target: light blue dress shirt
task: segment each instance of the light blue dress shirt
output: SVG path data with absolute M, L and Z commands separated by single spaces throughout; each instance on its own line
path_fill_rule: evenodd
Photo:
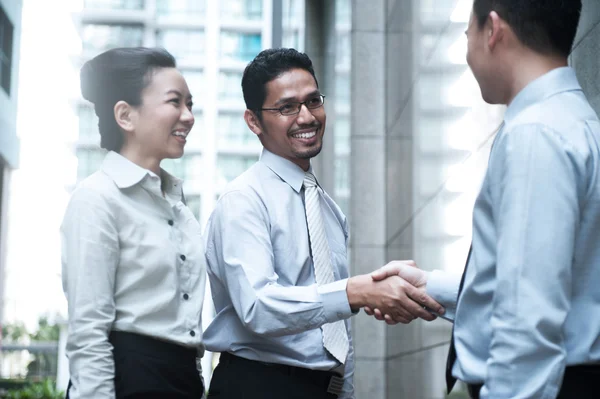
M 558 395 L 566 365 L 600 363 L 600 124 L 582 91 L 573 69 L 565 67 L 556 69 L 533 81 L 517 95 L 506 111 L 504 125 L 495 139 L 483 185 L 475 204 L 473 218 L 473 252 L 467 268 L 464 287 L 456 308 L 455 342 L 458 359 L 453 369 L 453 376 L 470 383 L 484 383 L 480 398 L 553 399 Z M 459 277 L 433 272 L 428 283 L 428 293 L 451 306 L 456 299 Z
M 216 314 L 215 318 L 205 332 L 204 341 L 208 350 L 216 352 L 229 352 L 248 359 L 321 370 L 341 369 L 340 364 L 324 349 L 321 325 L 349 318 L 352 314 L 346 292 L 347 279 L 349 275 L 347 261 L 347 221 L 341 210 L 325 192 L 321 191 L 321 207 L 336 282 L 319 286 L 315 283 L 302 190 L 304 171 L 292 162 L 263 149 L 260 161 L 228 185 L 217 204 L 204 233 L 207 267 Z M 342 398 L 353 398 L 354 357 L 350 332 L 350 323 L 346 320 L 350 349 L 345 365 L 345 383 Z

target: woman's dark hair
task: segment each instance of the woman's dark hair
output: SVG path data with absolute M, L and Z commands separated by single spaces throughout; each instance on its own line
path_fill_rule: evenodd
M 114 107 L 117 102 L 124 101 L 133 106 L 141 105 L 141 92 L 151 81 L 152 74 L 157 68 L 176 67 L 176 63 L 174 57 L 164 49 L 137 47 L 135 48 L 115 48 L 102 53 L 85 63 L 81 69 L 80 74 L 81 93 L 84 98 L 94 104 L 95 112 L 99 119 L 99 130 L 101 137 L 101 147 L 111 151 L 120 151 L 124 141 L 124 137 L 114 117 Z
M 247 109 L 254 111 L 260 119 L 261 117 L 261 109 L 267 96 L 266 88 L 266 84 L 292 69 L 303 69 L 309 72 L 313 77 L 318 88 L 318 82 L 316 78 L 312 62 L 307 55 L 292 48 L 263 49 L 245 68 L 242 79 L 242 90 Z

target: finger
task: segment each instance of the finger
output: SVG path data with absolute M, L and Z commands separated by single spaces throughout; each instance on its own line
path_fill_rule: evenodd
M 395 325 L 399 323 L 399 321 L 394 320 L 391 316 L 387 315 L 385 315 L 385 320 L 386 324 L 391 325 Z M 407 324 L 408 322 L 406 319 L 404 324 Z
M 405 287 L 405 292 L 407 296 L 403 302 L 404 307 L 412 316 L 421 318 L 428 321 L 432 321 L 435 317 L 430 310 L 439 309 L 441 306 L 427 295 L 414 287 L 410 286 Z M 427 306 L 430 309 L 424 309 L 423 305 Z M 428 304 L 432 304 L 434 308 L 429 307 Z
M 397 275 L 400 271 L 400 269 L 397 265 L 393 264 L 387 264 L 379 269 L 372 272 L 371 276 L 374 281 L 379 281 L 383 280 L 388 277 Z
M 364 312 L 370 316 L 373 316 L 374 314 L 373 310 L 372 309 L 368 307 L 364 307 Z
M 406 261 L 402 261 L 406 264 L 413 267 L 418 268 L 418 267 L 415 261 L 413 260 L 404 260 Z
M 385 321 L 391 325 L 392 323 L 395 324 L 401 323 L 402 324 L 408 324 L 414 320 L 415 319 L 411 316 L 409 317 L 396 317 L 392 318 L 390 317 L 392 321 L 390 322 Z
M 378 320 L 384 320 L 384 316 L 380 310 L 379 309 L 375 309 L 374 311 L 375 317 Z

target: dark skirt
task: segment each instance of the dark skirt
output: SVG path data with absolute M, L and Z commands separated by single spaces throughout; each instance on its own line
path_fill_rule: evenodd
M 197 350 L 137 334 L 117 331 L 112 331 L 109 338 L 113 348 L 113 355 L 115 367 L 115 391 L 117 399 L 154 398 L 193 399 L 200 399 L 205 391 L 202 382 L 196 363 L 197 355 Z M 69 399 L 68 389 L 66 399 Z

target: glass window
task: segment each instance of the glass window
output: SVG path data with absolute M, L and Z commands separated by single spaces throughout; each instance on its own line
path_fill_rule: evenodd
M 350 32 L 339 32 L 338 30 L 337 35 L 336 63 L 336 66 L 343 67 L 350 66 L 351 62 L 350 58 L 351 52 L 351 43 Z
M 203 30 L 187 29 L 162 29 L 157 32 L 157 44 L 159 47 L 163 47 L 171 53 L 177 60 L 179 62 L 186 59 L 202 57 L 205 51 L 205 34 Z
M 81 105 L 78 110 L 79 124 L 79 139 L 81 140 L 90 141 L 95 140 L 99 141 L 98 118 L 95 113 L 94 109 L 90 106 L 86 105 Z
M 120 47 L 135 47 L 142 46 L 143 42 L 143 29 L 142 25 L 119 25 L 97 24 L 88 24 L 83 26 L 83 33 L 82 37 L 83 43 L 83 48 L 85 51 L 102 52 L 111 48 Z
M 350 188 L 350 184 L 349 174 L 350 170 L 349 165 L 349 156 L 341 156 L 337 155 L 335 161 L 335 171 L 334 175 L 335 185 L 335 193 L 349 193 Z
M 197 105 L 202 97 L 205 90 L 204 85 L 204 74 L 202 70 L 182 70 L 182 73 L 187 83 L 191 94 L 194 98 L 194 101 Z M 195 109 L 198 106 L 194 106 Z
M 217 176 L 219 184 L 225 184 L 231 181 L 244 172 L 258 160 L 258 156 L 229 155 L 221 154 L 217 158 Z
M 336 154 L 350 154 L 350 117 L 337 114 L 336 113 L 334 129 L 335 151 Z
M 202 178 L 202 158 L 200 154 L 195 154 L 187 154 L 180 158 L 176 159 L 164 159 L 160 166 L 172 175 L 185 181 L 198 180 Z
M 247 126 L 241 113 L 221 113 L 218 117 L 218 131 L 217 129 L 219 148 L 226 148 L 232 146 L 238 147 L 240 146 L 257 145 L 259 142 L 255 134 L 251 132 Z
M 196 16 L 200 14 L 205 14 L 206 0 L 157 0 L 157 14 L 163 16 L 187 16 L 192 15 Z
M 112 9 L 135 10 L 140 10 L 144 8 L 144 0 L 84 0 L 84 8 L 93 9 Z
M 219 99 L 229 99 L 242 100 L 243 96 L 241 85 L 242 77 L 242 72 L 237 72 L 221 71 L 219 75 Z
M 231 59 L 247 62 L 251 61 L 261 50 L 261 34 L 257 33 L 255 34 L 221 31 L 221 41 L 220 45 L 222 58 Z
M 106 150 L 97 147 L 95 148 L 81 148 L 76 150 L 76 154 L 78 161 L 77 177 L 79 181 L 80 180 L 84 179 L 99 170 L 99 169 L 106 154 Z
M 2 8 L 0 6 L 0 85 L 9 96 L 11 91 L 12 54 L 13 42 L 14 27 Z
M 227 17 L 237 19 L 258 20 L 262 20 L 262 0 L 228 0 L 220 2 L 221 8 L 221 15 Z

